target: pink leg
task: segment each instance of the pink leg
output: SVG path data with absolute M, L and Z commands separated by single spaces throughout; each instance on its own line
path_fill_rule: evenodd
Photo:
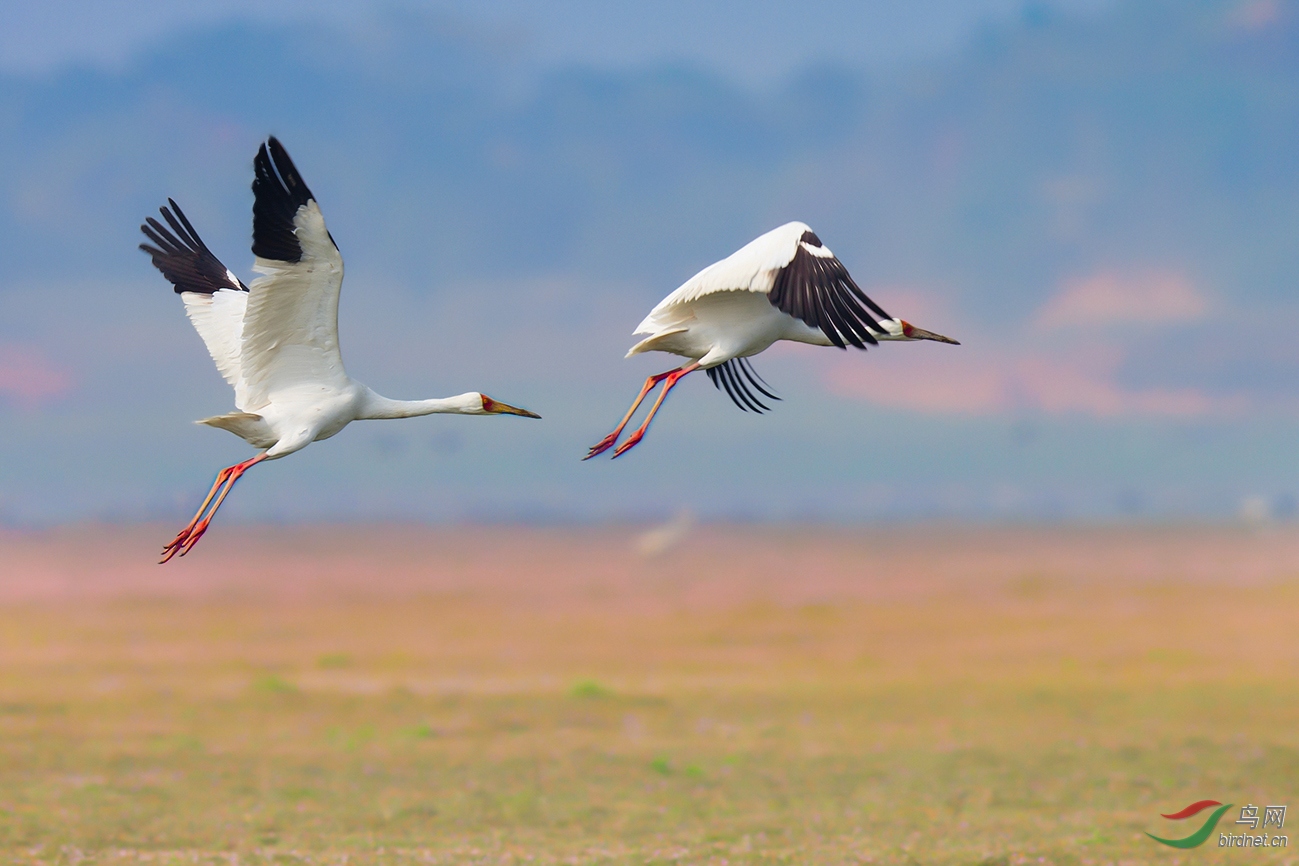
M 663 403 L 667 395 L 677 382 L 693 371 L 699 368 L 699 364 L 696 362 L 673 371 L 666 376 L 666 383 L 650 411 L 640 427 L 614 451 L 613 457 L 616 458 L 636 445 L 644 436 L 653 418 Z
M 164 549 L 163 553 L 165 557 L 161 562 L 167 562 L 193 530 L 218 492 L 227 482 L 234 467 L 228 467 L 219 471 L 209 492 L 192 519 L 175 537 Z
M 614 430 L 597 444 L 589 449 L 589 453 L 582 460 L 589 459 L 602 453 L 615 444 L 618 437 L 629 422 L 647 394 L 661 381 L 678 372 L 681 368 L 648 377 L 634 402 L 624 417 Z
M 178 554 L 183 556 L 190 551 L 206 531 L 214 515 L 239 478 L 252 466 L 267 458 L 265 452 L 250 459 L 223 469 L 219 472 L 211 490 L 193 519 L 164 549 L 160 564 L 165 563 Z

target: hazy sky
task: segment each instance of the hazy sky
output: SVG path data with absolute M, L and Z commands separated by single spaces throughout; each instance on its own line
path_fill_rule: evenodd
M 8 70 L 45 70 L 71 63 L 121 64 L 135 51 L 164 39 L 179 29 L 232 19 L 279 22 L 309 20 L 353 24 L 387 8 L 428 9 L 462 26 L 517 43 L 542 63 L 585 63 L 615 67 L 683 57 L 746 80 L 769 80 L 812 62 L 886 65 L 940 54 L 959 45 L 976 27 L 1035 6 L 1020 0 L 824 0 L 796 3 L 767 0 L 608 2 L 601 0 L 474 0 L 470 2 L 355 2 L 348 0 L 207 0 L 200 4 L 162 0 L 49 0 L 40 3 L 8 3 L 0 34 L 0 61 Z M 1050 6 L 1071 9 L 1101 9 L 1113 0 L 1055 0 Z
M 391 397 L 415 398 L 478 390 L 540 412 L 546 420 L 439 418 L 365 424 L 248 475 L 223 518 L 597 519 L 665 514 L 685 505 L 704 515 L 838 520 L 931 515 L 989 518 L 1226 517 L 1252 501 L 1285 513 L 1299 495 L 1298 303 L 1299 244 L 1299 8 L 1282 0 L 863 3 L 501 2 L 428 6 L 233 2 L 24 4 L 7 10 L 0 52 L 0 521 L 185 518 L 216 469 L 252 453 L 234 436 L 189 422 L 230 409 L 230 397 L 167 285 L 138 250 L 140 219 L 177 197 L 211 248 L 247 280 L 251 156 L 268 132 L 283 138 L 320 202 L 347 262 L 340 331 L 350 373 Z M 895 345 L 863 353 L 779 346 L 756 364 L 785 400 L 762 418 L 738 411 L 701 376 L 678 388 L 644 445 L 616 462 L 578 460 L 622 414 L 644 377 L 676 363 L 664 355 L 623 360 L 633 327 L 656 301 L 700 268 L 788 219 L 807 220 L 886 310 L 964 343 Z

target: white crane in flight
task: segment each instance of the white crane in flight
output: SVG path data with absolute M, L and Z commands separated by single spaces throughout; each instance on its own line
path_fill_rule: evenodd
M 724 259 L 705 268 L 661 301 L 633 332 L 650 335 L 629 350 L 627 357 L 649 351 L 663 351 L 691 359 L 690 363 L 648 378 L 630 409 L 612 433 L 590 448 L 585 460 L 612 448 L 646 396 L 661 382 L 666 383 L 640 427 L 614 450 L 615 459 L 641 441 L 669 391 L 687 374 L 700 369 L 742 409 L 760 412 L 768 409 L 753 391 L 775 400 L 766 383 L 753 370 L 749 359 L 781 339 L 821 346 L 866 348 L 879 342 L 929 340 L 958 345 L 956 340 L 915 327 L 889 315 L 861 291 L 842 264 L 805 223 L 793 221 L 762 235 Z
M 230 431 L 262 451 L 255 456 L 221 470 L 194 517 L 163 550 L 162 563 L 189 552 L 202 537 L 215 514 L 240 477 L 253 465 L 294 453 L 313 442 L 332 437 L 354 420 L 407 418 L 437 413 L 541 417 L 474 391 L 447 398 L 410 401 L 388 399 L 346 375 L 339 348 L 337 314 L 344 265 L 317 203 L 280 142 L 272 137 L 260 147 L 255 160 L 253 231 L 254 270 L 262 275 L 246 286 L 210 252 L 174 200 L 160 210 L 167 226 L 150 217 L 141 228 L 152 244 L 140 244 L 183 300 L 187 313 L 222 375 L 234 390 L 236 411 L 197 422 Z

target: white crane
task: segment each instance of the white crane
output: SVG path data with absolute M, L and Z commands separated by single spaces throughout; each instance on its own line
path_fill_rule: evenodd
M 140 227 L 153 244 L 139 245 L 174 287 L 222 376 L 234 388 L 236 411 L 197 422 L 230 431 L 262 451 L 256 456 L 221 470 L 193 519 L 163 550 L 162 563 L 192 550 L 238 479 L 254 464 L 292 454 L 315 441 L 332 437 L 354 420 L 405 418 L 440 413 L 476 415 L 505 414 L 541 417 L 474 391 L 448 398 L 409 401 L 386 399 L 347 375 L 338 346 L 337 312 L 344 265 L 317 203 L 280 142 L 272 137 L 259 148 L 255 161 L 253 232 L 254 270 L 262 275 L 246 286 L 208 249 L 173 199 L 160 212 L 170 229 L 151 217 Z
M 762 235 L 724 259 L 708 266 L 662 300 L 633 332 L 650 335 L 630 349 L 626 357 L 650 351 L 663 351 L 692 359 L 691 363 L 648 378 L 626 415 L 612 432 L 589 450 L 586 460 L 612 448 L 644 399 L 659 382 L 666 382 L 642 424 L 614 452 L 615 459 L 640 442 L 669 391 L 684 377 L 699 368 L 743 410 L 761 413 L 768 408 L 753 391 L 777 400 L 747 360 L 780 339 L 843 349 L 849 344 L 862 350 L 881 341 L 929 340 L 958 345 L 956 341 L 891 317 L 860 290 L 839 260 L 804 222 L 791 222 Z

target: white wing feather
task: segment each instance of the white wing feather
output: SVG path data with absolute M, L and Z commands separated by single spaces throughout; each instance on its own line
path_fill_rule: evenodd
M 235 391 L 235 404 L 242 411 L 246 411 L 246 388 L 241 373 L 242 331 L 248 297 L 248 292 L 232 289 L 223 289 L 210 294 L 195 292 L 182 292 L 181 297 L 190 320 L 204 342 L 220 374 Z
M 729 256 L 705 268 L 664 298 L 635 329 L 634 334 L 653 334 L 665 327 L 674 327 L 681 319 L 673 308 L 687 304 L 709 294 L 731 291 L 770 293 L 777 273 L 792 261 L 804 233 L 811 230 L 804 222 L 795 221 L 785 224 L 758 237 Z M 815 255 L 833 255 L 823 247 L 815 251 Z
M 299 262 L 288 262 L 256 257 L 254 269 L 264 275 L 251 282 L 242 332 L 241 371 L 247 390 L 247 405 L 239 406 L 243 411 L 254 412 L 268 404 L 274 392 L 306 384 L 323 388 L 345 388 L 348 384 L 338 344 L 338 302 L 343 274 L 343 259 L 330 237 L 315 199 L 299 209 L 293 220 L 302 255 Z

